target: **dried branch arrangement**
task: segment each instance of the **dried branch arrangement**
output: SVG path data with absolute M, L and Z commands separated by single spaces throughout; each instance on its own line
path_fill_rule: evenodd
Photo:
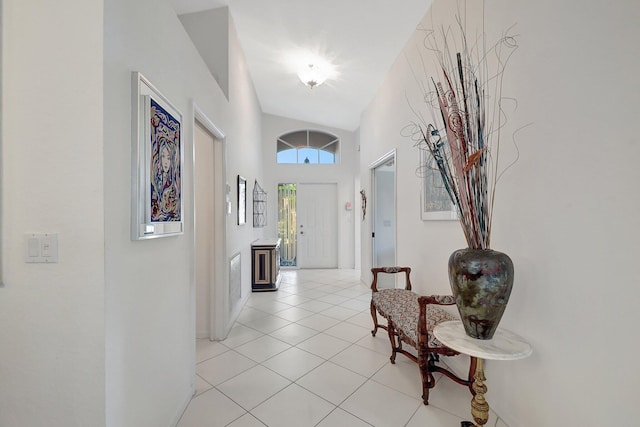
M 505 116 L 503 109 L 502 81 L 507 62 L 517 47 L 514 36 L 504 35 L 490 48 L 486 47 L 484 34 L 473 41 L 473 46 L 468 43 L 464 26 L 458 17 L 457 38 L 448 30 L 426 31 L 425 46 L 428 52 L 435 54 L 440 71 L 437 77 L 417 78 L 422 88 L 424 99 L 431 117 L 428 119 L 414 108 L 418 121 L 409 126 L 417 146 L 430 154 L 447 192 L 458 211 L 459 219 L 470 249 L 490 249 L 491 227 L 496 184 L 502 172 L 498 170 L 498 158 L 500 143 L 500 130 L 504 126 Z M 461 48 L 453 50 L 457 41 Z

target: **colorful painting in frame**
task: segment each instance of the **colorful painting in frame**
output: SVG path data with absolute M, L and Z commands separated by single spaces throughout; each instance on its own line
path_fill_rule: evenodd
M 133 95 L 133 126 L 132 175 L 133 184 L 132 199 L 132 239 L 137 240 L 183 234 L 183 209 L 182 186 L 183 155 L 182 132 L 182 115 L 151 83 L 138 72 L 134 72 L 132 77 Z
M 181 221 L 181 185 L 180 150 L 180 122 L 175 118 L 153 99 L 151 99 L 150 106 L 150 133 L 151 155 L 151 222 Z

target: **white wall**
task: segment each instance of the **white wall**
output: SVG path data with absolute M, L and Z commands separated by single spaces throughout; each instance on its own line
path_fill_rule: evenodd
M 193 102 L 226 134 L 228 169 L 227 181 L 234 187 L 236 174 L 248 171 L 260 177 L 260 110 L 231 22 L 229 33 L 230 88 L 227 100 L 168 3 L 151 0 L 109 0 L 105 6 L 105 201 L 106 353 L 106 372 L 107 426 L 122 427 L 165 426 L 176 422 L 191 396 L 194 376 L 195 298 L 193 200 Z M 182 113 L 185 159 L 183 171 L 185 232 L 182 236 L 131 242 L 129 234 L 131 175 L 131 74 L 133 70 L 142 72 Z M 250 288 L 249 244 L 257 235 L 250 226 L 237 227 L 233 216 L 227 220 L 228 254 L 241 251 L 243 255 L 243 290 L 246 297 Z
M 3 0 L 2 20 L 2 247 L 4 287 L 0 291 L 0 426 L 104 426 L 105 405 L 104 304 L 103 150 L 102 37 L 103 1 L 63 0 L 59 2 Z M 59 262 L 55 264 L 25 264 L 24 234 L 31 232 L 59 232 Z
M 179 18 L 193 42 L 224 94 L 228 99 L 229 83 L 229 11 L 227 6 L 214 9 L 206 10 L 201 12 L 191 13 L 179 16 Z
M 228 109 L 229 113 L 229 122 L 223 129 L 227 137 L 227 177 L 232 189 L 232 214 L 227 221 L 227 254 L 230 259 L 236 252 L 241 252 L 242 284 L 242 303 L 231 308 L 229 319 L 234 321 L 251 291 L 251 242 L 263 237 L 263 228 L 253 228 L 252 216 L 252 184 L 255 179 L 262 180 L 264 171 L 263 160 L 263 149 L 260 142 L 262 129 L 262 112 L 252 84 L 232 19 L 231 18 L 229 28 L 230 93 Z M 247 224 L 237 226 L 237 175 L 242 175 L 247 181 Z M 225 326 L 228 331 L 233 324 L 229 323 Z
M 498 185 L 492 247 L 510 254 L 516 267 L 516 281 L 502 326 L 521 334 L 531 342 L 535 353 L 521 362 L 487 362 L 488 402 L 509 426 L 595 425 L 620 425 L 636 418 L 632 397 L 637 381 L 635 356 L 640 347 L 637 337 L 640 299 L 634 266 L 640 232 L 634 224 L 640 207 L 637 188 L 640 176 L 636 161 L 640 156 L 637 128 L 639 82 L 634 72 L 640 65 L 636 44 L 640 36 L 640 3 L 591 0 L 588 6 L 578 0 L 533 2 L 497 0 L 486 2 L 485 19 L 490 40 L 515 23 L 519 46 L 505 74 L 504 93 L 518 100 L 518 106 L 504 130 L 502 159 L 506 162 L 516 154 L 509 137 L 516 128 L 533 123 L 517 135 L 520 158 Z M 385 83 L 363 116 L 361 127 L 361 176 L 364 187 L 368 184 L 366 165 L 394 147 L 398 148 L 398 263 L 413 266 L 412 280 L 419 293 L 449 292 L 446 265 L 451 251 L 466 245 L 457 222 L 422 222 L 419 218 L 419 182 L 414 173 L 420 155 L 409 140 L 398 136 L 402 128 L 413 118 L 404 95 L 419 103 L 419 90 L 407 64 L 418 65 L 422 34 L 416 34 L 392 69 Z M 431 13 L 424 19 L 424 26 L 432 29 L 432 22 L 450 24 L 455 2 L 436 0 Z M 368 278 L 370 243 L 363 226 L 363 277 Z M 481 13 L 470 6 L 466 24 L 472 26 L 480 21 Z
M 265 181 L 259 183 L 268 194 L 267 211 L 267 225 L 264 229 L 264 235 L 270 237 L 277 237 L 278 203 L 277 184 L 282 183 L 337 183 L 338 195 L 338 268 L 354 268 L 355 234 L 355 223 L 358 219 L 358 214 L 356 210 L 356 195 L 359 199 L 359 194 L 354 194 L 354 182 L 358 166 L 358 155 L 355 134 L 350 131 L 322 126 L 315 124 L 281 117 L 268 114 L 263 114 L 262 125 L 262 144 Z M 325 165 L 315 164 L 307 165 L 285 164 L 276 164 L 276 141 L 279 136 L 289 131 L 311 129 L 329 132 L 339 137 L 340 141 L 339 163 L 334 165 Z M 346 212 L 345 205 L 348 201 L 355 208 Z

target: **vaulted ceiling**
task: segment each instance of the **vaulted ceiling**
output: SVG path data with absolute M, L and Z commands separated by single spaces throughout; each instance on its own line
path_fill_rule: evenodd
M 298 0 L 170 0 L 178 15 L 227 6 L 235 24 L 238 35 L 263 112 L 347 130 L 357 130 L 361 113 L 372 99 L 393 63 L 431 4 L 431 0 L 324 0 L 320 1 Z M 297 76 L 298 69 L 310 60 L 307 55 L 318 55 L 335 67 L 326 83 L 312 89 L 304 85 Z

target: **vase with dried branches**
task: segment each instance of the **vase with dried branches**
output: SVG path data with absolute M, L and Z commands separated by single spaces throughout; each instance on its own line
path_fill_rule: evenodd
M 420 82 L 430 117 L 413 108 L 419 120 L 411 126 L 418 147 L 428 152 L 430 161 L 441 178 L 443 186 L 456 209 L 468 247 L 454 252 L 449 259 L 449 276 L 452 289 L 467 335 L 479 339 L 492 338 L 508 302 L 513 282 L 513 263 L 507 255 L 491 249 L 491 230 L 496 185 L 503 171 L 498 168 L 500 133 L 506 118 L 503 107 L 502 80 L 508 60 L 516 49 L 515 37 L 505 34 L 493 46 L 487 47 L 484 33 L 469 43 L 462 21 L 457 18 L 456 39 L 450 29 L 426 32 L 425 47 L 437 57 L 438 76 Z

